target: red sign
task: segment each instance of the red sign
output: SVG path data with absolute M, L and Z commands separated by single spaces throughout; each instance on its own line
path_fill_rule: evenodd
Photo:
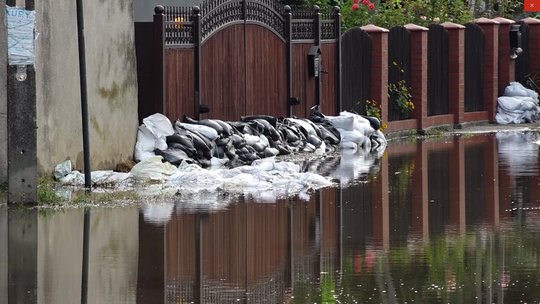
M 528 12 L 536 11 L 540 11 L 540 0 L 525 0 L 524 3 L 524 11 L 530 11 Z

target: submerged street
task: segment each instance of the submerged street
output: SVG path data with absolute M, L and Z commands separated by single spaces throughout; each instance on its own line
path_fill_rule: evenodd
M 0 303 L 337 303 L 536 303 L 540 301 L 540 259 L 540 175 L 538 162 L 540 132 L 502 132 L 494 134 L 451 136 L 435 136 L 391 141 L 380 158 L 343 152 L 342 157 L 316 158 L 300 163 L 302 170 L 333 177 L 335 186 L 300 194 L 290 199 L 266 200 L 256 195 L 234 196 L 220 195 L 181 201 L 153 199 L 140 206 L 64 210 L 0 208 Z M 89 227 L 85 234 L 85 220 Z

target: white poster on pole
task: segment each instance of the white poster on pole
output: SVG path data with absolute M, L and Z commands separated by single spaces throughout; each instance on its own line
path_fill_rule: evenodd
M 9 65 L 34 65 L 35 61 L 35 41 L 34 37 L 35 29 L 35 11 L 29 11 L 22 8 L 6 6 L 6 20 L 8 39 L 8 59 Z

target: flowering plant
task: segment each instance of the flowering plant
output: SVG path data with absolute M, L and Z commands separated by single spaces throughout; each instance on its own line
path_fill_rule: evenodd
M 370 117 L 375 117 L 381 122 L 380 127 L 379 129 L 382 131 L 388 127 L 387 124 L 382 122 L 382 120 L 380 110 L 381 110 L 380 105 L 378 105 L 376 100 L 366 100 L 365 111 L 366 109 L 366 115 Z
M 415 108 L 412 100 L 411 88 L 407 86 L 404 77 L 404 69 L 399 65 L 395 62 L 393 62 L 393 66 L 390 68 L 398 69 L 399 76 L 399 80 L 395 83 L 390 83 L 388 86 L 388 98 L 394 98 L 394 106 L 401 111 L 405 115 L 409 114 Z

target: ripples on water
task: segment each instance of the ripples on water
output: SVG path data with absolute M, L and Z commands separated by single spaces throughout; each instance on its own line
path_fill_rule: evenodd
M 0 303 L 81 303 L 81 278 L 88 278 L 88 303 L 444 303 L 538 303 L 540 299 L 539 255 L 540 251 L 540 178 L 538 174 L 538 133 L 505 133 L 498 134 L 391 143 L 382 157 L 360 162 L 353 155 L 303 163 L 304 169 L 322 173 L 340 180 L 339 187 L 312 192 L 308 196 L 262 204 L 250 197 L 208 199 L 204 205 L 197 201 L 172 204 L 149 204 L 139 208 L 91 209 L 89 237 L 89 272 L 82 273 L 84 210 L 72 210 L 63 212 L 0 210 Z

